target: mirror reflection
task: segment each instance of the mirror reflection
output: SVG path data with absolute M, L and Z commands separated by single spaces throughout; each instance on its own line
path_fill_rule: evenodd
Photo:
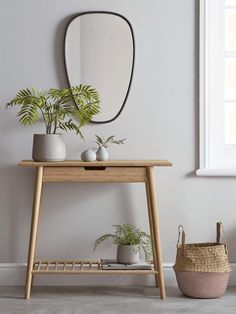
M 77 16 L 68 24 L 65 37 L 65 62 L 68 80 L 70 86 L 82 84 L 92 85 L 99 92 L 101 101 L 101 112 L 90 122 L 103 123 L 110 122 L 119 116 L 124 106 L 127 99 L 132 79 L 134 60 L 134 40 L 132 28 L 129 22 L 123 17 L 117 14 L 108 12 L 87 12 Z

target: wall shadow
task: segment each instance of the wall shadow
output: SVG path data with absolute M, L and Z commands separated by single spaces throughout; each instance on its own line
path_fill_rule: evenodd
M 73 14 L 60 21 L 56 29 L 54 40 L 54 65 L 56 70 L 58 82 L 59 82 L 59 87 L 62 88 L 70 86 L 68 84 L 66 70 L 65 66 L 64 49 L 64 43 L 66 27 L 69 22 L 76 14 Z
M 5 166 L 0 168 L 0 176 L 2 180 L 0 182 L 1 215 L 0 228 L 0 251 L 5 252 L 0 262 L 9 262 L 10 259 L 13 262 L 18 261 L 18 257 L 26 252 L 28 244 L 26 244 L 24 240 L 25 236 L 28 232 L 24 228 L 24 221 L 28 222 L 30 229 L 30 217 L 33 193 L 33 171 L 24 171 L 16 166 Z M 22 246 L 22 239 L 24 244 Z
M 236 247 L 235 243 L 236 235 L 236 227 L 228 231 L 227 232 L 226 237 L 227 243 L 229 254 L 229 259 L 231 263 L 236 263 Z

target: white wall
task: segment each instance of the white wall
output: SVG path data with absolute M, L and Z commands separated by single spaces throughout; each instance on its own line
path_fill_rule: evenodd
M 1 105 L 12 98 L 19 89 L 33 85 L 45 88 L 66 86 L 65 71 L 63 61 L 63 37 L 66 24 L 71 15 L 88 10 L 108 10 L 124 14 L 133 25 L 136 43 L 136 62 L 133 83 L 127 104 L 121 116 L 111 124 L 101 125 L 89 125 L 84 130 L 84 134 L 89 142 L 95 134 L 108 135 L 115 134 L 119 137 L 128 137 L 125 147 L 114 147 L 110 148 L 111 158 L 118 159 L 168 159 L 173 162 L 174 167 L 157 170 L 159 208 L 164 262 L 173 262 L 175 257 L 175 247 L 177 236 L 177 225 L 182 224 L 186 227 L 188 241 L 214 241 L 215 221 L 223 221 L 228 237 L 231 262 L 236 262 L 236 219 L 235 178 L 197 178 L 194 173 L 198 165 L 198 0 L 104 0 L 96 1 L 60 0 L 42 1 L 30 0 L 0 0 L 0 12 L 1 66 L 0 85 Z M 111 225 L 115 223 L 133 223 L 148 230 L 145 196 L 142 185 L 51 184 L 46 186 L 43 197 L 38 253 L 39 257 L 87 257 L 112 256 L 114 249 L 109 242 L 105 244 L 95 253 L 92 252 L 92 243 L 102 232 L 111 231 Z M 6 110 L 1 106 L 0 121 L 0 263 L 26 262 L 31 211 L 33 184 L 33 171 L 29 169 L 21 169 L 16 166 L 19 160 L 31 158 L 32 133 L 43 131 L 43 126 L 37 125 L 32 128 L 22 127 L 17 123 L 14 110 Z M 82 141 L 78 136 L 66 134 L 68 158 L 79 158 L 81 151 L 91 143 Z

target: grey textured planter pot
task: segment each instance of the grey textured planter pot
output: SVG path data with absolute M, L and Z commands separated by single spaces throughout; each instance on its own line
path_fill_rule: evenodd
M 117 250 L 117 259 L 118 263 L 129 264 L 135 264 L 139 263 L 139 250 L 137 245 L 118 245 Z
M 34 134 L 33 143 L 33 148 L 32 157 L 34 161 L 64 161 L 66 156 L 65 143 L 62 134 Z

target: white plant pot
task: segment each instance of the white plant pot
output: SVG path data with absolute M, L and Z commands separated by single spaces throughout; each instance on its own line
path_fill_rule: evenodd
M 99 161 L 104 161 L 108 160 L 109 156 L 109 155 L 105 147 L 101 146 L 100 146 L 97 151 L 96 154 L 96 159 Z
M 34 161 L 64 161 L 66 156 L 65 142 L 64 141 L 62 134 L 34 134 L 33 142 L 33 146 L 32 157 Z
M 127 264 L 135 264 L 139 263 L 139 250 L 137 245 L 118 245 L 117 250 L 117 259 L 118 263 Z

